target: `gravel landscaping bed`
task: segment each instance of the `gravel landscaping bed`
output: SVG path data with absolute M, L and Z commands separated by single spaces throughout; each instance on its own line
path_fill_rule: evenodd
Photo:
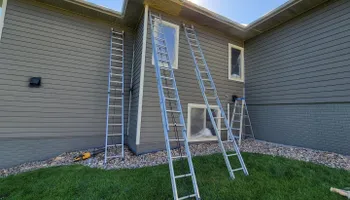
M 346 170 L 350 170 L 350 157 L 339 154 L 315 150 L 304 148 L 288 146 L 260 141 L 254 140 L 244 140 L 241 147 L 241 151 L 246 152 L 266 154 L 276 156 L 280 156 L 292 159 L 300 160 L 325 165 L 334 168 L 341 168 Z M 167 163 L 166 151 L 161 151 L 137 156 L 127 149 L 125 152 L 125 160 L 117 159 L 113 159 L 108 162 L 107 169 L 134 168 L 149 166 L 153 166 Z M 18 166 L 6 169 L 0 169 L 0 177 L 6 177 L 6 176 L 19 173 L 47 167 L 77 164 L 73 162 L 73 158 L 83 152 L 87 152 L 85 151 L 64 153 L 54 158 L 44 161 L 33 162 L 22 164 Z M 199 144 L 192 144 L 190 145 L 192 155 L 196 156 L 205 155 L 221 152 L 217 143 L 201 143 Z M 95 168 L 103 168 L 103 153 L 102 153 L 95 157 L 78 163 L 87 166 Z M 175 156 L 179 154 L 178 150 L 173 150 L 172 153 Z

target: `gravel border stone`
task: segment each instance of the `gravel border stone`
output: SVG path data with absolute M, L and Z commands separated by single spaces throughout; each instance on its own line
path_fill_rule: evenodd
M 245 152 L 265 154 L 275 156 L 280 156 L 292 159 L 310 162 L 327 166 L 329 167 L 350 170 L 350 157 L 335 153 L 316 150 L 305 148 L 289 146 L 256 140 L 243 140 L 241 147 L 241 151 Z M 0 169 L 0 177 L 5 177 L 11 175 L 48 167 L 69 165 L 76 164 L 80 164 L 94 168 L 103 168 L 103 158 L 104 154 L 102 153 L 95 157 L 78 163 L 73 162 L 74 157 L 84 152 L 95 150 L 93 149 L 87 149 L 89 150 L 74 152 L 70 152 L 64 153 L 54 158 L 43 161 L 25 163 L 11 168 L 4 169 Z M 109 160 L 107 169 L 136 168 L 150 166 L 154 166 L 167 163 L 166 151 L 159 151 L 154 153 L 150 153 L 137 156 L 127 149 L 125 152 L 125 160 L 117 159 Z M 211 143 L 199 143 L 190 145 L 191 152 L 193 156 L 208 155 L 220 152 L 219 145 L 215 142 Z M 171 150 L 174 156 L 179 155 L 179 150 Z

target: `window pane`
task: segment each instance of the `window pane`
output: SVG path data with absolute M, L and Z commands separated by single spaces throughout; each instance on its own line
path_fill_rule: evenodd
M 241 65 L 241 51 L 234 48 L 231 48 L 231 76 L 236 76 L 240 77 Z
M 164 25 L 163 28 L 164 33 L 166 42 L 168 49 L 169 57 L 172 65 L 174 68 L 175 62 L 175 39 L 176 29 L 172 27 Z
M 215 131 L 212 124 L 208 113 L 206 109 L 204 108 L 191 108 L 191 117 L 190 115 L 191 124 L 190 131 L 191 129 L 190 138 L 199 140 L 202 139 L 216 139 Z M 212 110 L 214 116 L 215 118 L 217 110 Z

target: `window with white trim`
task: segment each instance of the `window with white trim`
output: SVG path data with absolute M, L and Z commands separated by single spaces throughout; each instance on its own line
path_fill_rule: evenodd
M 232 44 L 228 44 L 228 51 L 229 53 L 228 58 L 229 56 L 228 63 L 228 79 L 237 81 L 244 82 L 244 49 L 238 46 Z
M 194 141 L 196 141 L 217 140 L 217 139 L 214 128 L 212 124 L 210 119 L 209 114 L 206 108 L 206 105 L 202 104 L 190 104 L 192 103 L 188 104 L 188 111 L 187 128 L 187 132 L 189 140 Z M 212 106 L 211 109 L 214 117 L 220 116 L 220 111 L 218 106 Z M 221 120 L 220 118 L 216 118 L 216 123 L 220 126 L 218 127 L 220 130 L 221 126 Z
M 168 52 L 171 64 L 174 69 L 178 69 L 178 57 L 179 37 L 179 26 L 175 24 L 166 21 L 162 21 L 164 36 L 166 41 Z M 154 61 L 153 52 L 152 50 L 152 63 L 154 66 Z M 167 67 L 165 63 L 160 63 L 160 66 Z M 157 36 L 157 31 L 155 31 L 155 36 Z M 165 57 L 163 58 L 157 58 L 160 59 L 165 59 Z
M 7 0 L 0 0 L 0 39 L 1 41 L 1 37 L 4 24 L 5 14 L 7 4 Z

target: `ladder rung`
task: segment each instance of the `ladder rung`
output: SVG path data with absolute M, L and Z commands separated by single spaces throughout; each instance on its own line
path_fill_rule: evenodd
M 239 131 L 241 129 L 239 128 L 232 128 L 232 130 Z
M 123 98 L 121 97 L 110 97 L 108 98 L 118 100 Z
M 109 137 L 122 136 L 122 133 L 118 133 L 116 134 L 108 134 Z
M 122 46 L 123 44 L 122 43 L 112 42 L 113 44 L 120 45 Z
M 124 63 L 121 61 L 112 59 L 111 61 L 113 62 L 120 63 Z
M 112 50 L 115 50 L 123 52 L 123 49 L 119 48 L 112 48 Z
M 229 130 L 226 128 L 222 128 L 224 129 L 218 129 L 219 131 L 224 130 Z
M 123 157 L 121 155 L 118 155 L 114 156 L 107 156 L 107 158 L 118 158 Z
M 171 71 L 171 68 L 169 67 L 160 67 L 160 69 L 164 70 Z
M 118 81 L 109 81 L 112 83 L 118 83 L 122 84 L 124 82 Z
M 238 169 L 233 169 L 232 172 L 234 172 L 239 171 L 244 169 L 242 168 L 236 168 Z
M 177 99 L 175 98 L 171 98 L 165 97 L 165 100 L 173 101 L 177 101 Z
M 107 124 L 110 126 L 122 126 L 122 124 Z
M 200 73 L 206 73 L 207 74 L 209 72 L 205 71 L 200 71 Z
M 174 110 L 166 110 L 166 112 L 171 112 L 180 113 L 180 111 Z
M 189 198 L 195 197 L 198 195 L 194 194 L 190 194 L 192 195 L 188 195 L 183 197 L 177 198 L 180 200 L 188 199 Z
M 216 119 L 223 119 L 225 117 L 213 117 Z
M 173 80 L 173 78 L 169 77 L 161 76 L 162 79 Z
M 182 124 L 168 124 L 169 126 L 173 127 L 177 126 L 175 127 L 184 127 L 184 125 Z
M 170 143 L 171 142 L 182 142 L 186 140 L 180 138 L 178 139 L 174 138 L 176 139 L 168 139 Z
M 232 154 L 228 154 L 227 156 L 229 157 L 239 155 L 236 153 Z
M 122 74 L 109 73 L 113 76 L 122 76 Z
M 114 39 L 123 40 L 123 38 L 113 36 L 112 38 Z
M 240 121 L 238 120 L 233 120 L 232 122 L 236 123 L 240 123 Z
M 122 89 L 116 88 L 110 88 L 110 90 L 122 91 Z
M 174 90 L 176 89 L 172 87 L 163 86 L 163 89 L 167 89 Z
M 124 144 L 114 144 L 110 145 L 107 145 L 107 147 L 111 147 L 122 146 Z
M 208 79 L 201 79 L 204 81 L 211 81 Z
M 176 159 L 184 158 L 187 158 L 187 155 L 183 155 L 181 156 L 174 156 L 171 158 L 175 160 Z
M 121 117 L 123 115 L 119 114 L 109 114 L 109 116 L 117 117 Z
M 116 108 L 121 108 L 123 106 L 119 105 L 109 105 L 109 107 Z
M 123 57 L 123 55 L 113 54 L 111 54 L 112 56 Z
M 115 67 L 111 66 L 112 69 L 122 70 L 124 68 L 120 67 Z
M 176 179 L 179 178 L 189 177 L 193 175 L 190 173 L 188 174 L 186 174 L 175 176 Z
M 215 90 L 215 88 L 205 88 L 205 90 Z
M 112 33 L 116 34 L 123 35 L 123 32 L 120 32 L 112 30 Z

